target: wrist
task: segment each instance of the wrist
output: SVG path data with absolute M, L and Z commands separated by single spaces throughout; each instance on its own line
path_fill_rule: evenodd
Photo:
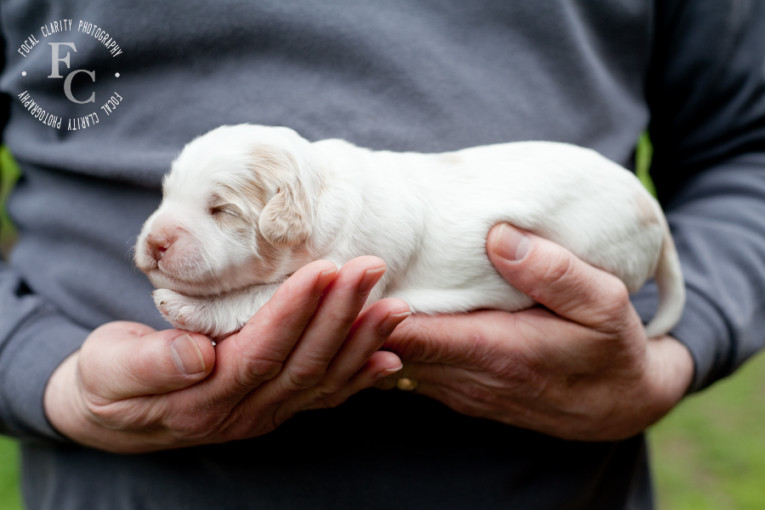
M 660 419 L 679 403 L 686 394 L 692 382 L 694 373 L 694 363 L 692 355 L 686 346 L 673 337 L 666 335 L 656 339 L 649 340 L 648 353 L 648 359 L 649 367 L 648 376 L 651 383 L 651 391 L 655 405 L 654 416 L 652 423 Z
M 77 374 L 77 368 L 79 357 L 79 351 L 76 351 L 62 362 L 52 375 L 46 387 L 44 395 L 44 408 L 46 416 L 52 427 L 61 435 L 80 444 L 95 446 L 94 441 L 97 437 L 95 426 L 86 416 L 84 401 L 79 390 L 79 386 Z

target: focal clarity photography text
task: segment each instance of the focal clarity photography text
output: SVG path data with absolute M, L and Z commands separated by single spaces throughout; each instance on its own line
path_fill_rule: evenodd
M 80 19 L 76 24 L 72 19 L 61 19 L 52 21 L 40 27 L 39 32 L 30 34 L 18 47 L 17 51 L 25 60 L 35 52 L 45 53 L 45 78 L 60 81 L 62 96 L 75 105 L 80 105 L 88 112 L 72 117 L 65 117 L 49 111 L 26 89 L 16 95 L 24 108 L 36 119 L 48 127 L 60 130 L 76 131 L 97 125 L 100 121 L 99 115 L 111 116 L 122 103 L 124 99 L 115 89 L 106 100 L 97 99 L 95 90 L 86 92 L 74 90 L 74 81 L 96 84 L 97 78 L 95 69 L 82 68 L 77 66 L 78 46 L 83 44 L 82 36 L 74 37 L 70 40 L 61 40 L 68 34 L 83 34 L 97 41 L 112 59 L 120 56 L 123 52 L 116 40 L 104 29 L 96 24 Z M 26 70 L 20 72 L 24 80 L 33 73 Z M 112 77 L 119 79 L 121 73 L 115 72 Z M 55 43 L 48 39 L 57 34 Z

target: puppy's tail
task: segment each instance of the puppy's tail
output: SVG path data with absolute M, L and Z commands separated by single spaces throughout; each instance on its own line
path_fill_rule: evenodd
M 659 292 L 659 304 L 655 315 L 646 327 L 646 333 L 649 338 L 657 337 L 669 332 L 679 320 L 685 304 L 685 287 L 679 260 L 672 237 L 667 228 L 660 257 L 654 277 Z

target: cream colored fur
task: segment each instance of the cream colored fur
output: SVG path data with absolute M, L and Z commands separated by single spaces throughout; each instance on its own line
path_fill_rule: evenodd
M 309 142 L 288 128 L 247 125 L 219 127 L 186 145 L 165 178 L 163 202 L 146 222 L 136 244 L 135 261 L 157 288 L 154 295 L 159 310 L 173 325 L 219 337 L 239 329 L 291 273 L 312 260 L 328 259 L 339 265 L 359 255 L 374 254 L 386 261 L 388 269 L 369 301 L 392 295 L 406 300 L 415 312 L 434 314 L 460 312 L 486 308 L 514 311 L 532 306 L 532 300 L 507 284 L 490 264 L 484 243 L 491 226 L 504 221 L 559 243 L 584 260 L 619 277 L 633 293 L 653 276 L 657 281 L 662 302 L 647 330 L 649 337 L 666 333 L 678 320 L 684 304 L 684 287 L 678 260 L 661 208 L 631 173 L 589 149 L 553 142 L 519 142 L 476 147 L 440 154 L 402 153 L 368 150 L 337 139 Z

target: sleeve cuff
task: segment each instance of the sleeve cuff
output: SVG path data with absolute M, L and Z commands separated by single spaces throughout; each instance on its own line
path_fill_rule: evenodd
M 46 387 L 50 377 L 63 360 L 79 348 L 89 333 L 87 329 L 76 325 L 53 312 L 43 315 L 35 315 L 27 321 L 7 343 L 5 347 L 0 368 L 0 384 L 4 388 L 0 395 L 0 414 L 3 418 L 0 428 L 3 432 L 17 437 L 40 436 L 62 441 L 67 440 L 55 430 L 49 422 L 45 413 L 43 400 Z M 55 335 L 56 339 L 50 339 L 51 335 Z
M 689 287 L 684 310 L 680 320 L 669 334 L 675 338 L 688 348 L 694 360 L 694 377 L 688 392 L 693 393 L 704 389 L 717 380 L 730 374 L 734 370 L 733 355 L 729 351 L 731 333 L 724 320 L 721 312 L 702 294 Z M 645 324 L 650 320 L 657 306 L 658 296 L 655 285 L 651 283 L 634 296 L 632 302 Z

